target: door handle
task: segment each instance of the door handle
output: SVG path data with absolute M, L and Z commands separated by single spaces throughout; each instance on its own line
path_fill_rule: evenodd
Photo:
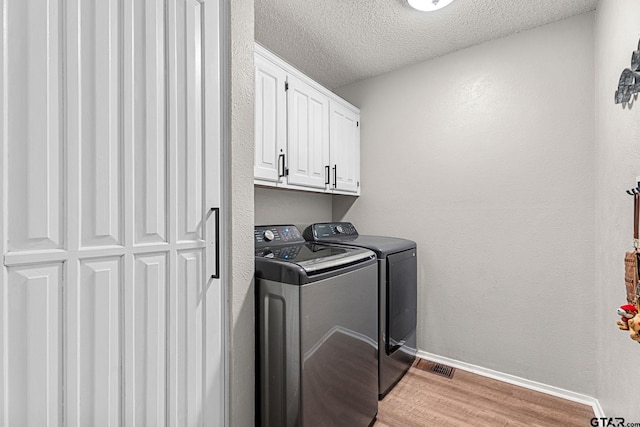
M 209 209 L 211 213 L 215 214 L 215 241 L 214 245 L 215 249 L 215 259 L 214 263 L 215 267 L 215 273 L 211 275 L 211 279 L 220 279 L 220 208 L 215 208 L 213 207 Z
M 286 176 L 285 175 L 285 154 L 280 154 L 278 160 L 278 178 Z M 280 172 L 280 164 L 282 167 L 282 172 Z
M 325 167 L 325 185 L 330 184 L 330 167 L 331 166 L 327 165 Z

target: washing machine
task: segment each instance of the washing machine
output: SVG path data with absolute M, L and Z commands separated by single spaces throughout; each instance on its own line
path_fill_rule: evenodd
M 257 425 L 273 427 L 325 426 L 366 427 L 375 423 L 378 400 L 377 369 L 377 315 L 378 307 L 376 254 L 364 248 L 342 247 L 306 242 L 299 230 L 294 225 L 255 226 L 256 324 Z
M 378 266 L 378 296 L 379 300 L 378 321 L 378 391 L 380 400 L 397 384 L 414 362 L 416 354 L 417 284 L 417 247 L 414 241 L 399 238 L 367 235 L 360 235 L 352 223 L 346 222 L 314 223 L 303 231 L 306 241 L 330 244 L 342 247 L 354 247 L 370 249 L 376 253 Z

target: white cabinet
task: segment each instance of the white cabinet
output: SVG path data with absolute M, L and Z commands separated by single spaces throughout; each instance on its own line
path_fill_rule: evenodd
M 254 176 L 256 185 L 328 193 L 360 195 L 360 145 L 359 110 L 260 46 L 256 44 L 255 61 L 256 86 L 255 111 L 255 151 Z
M 288 184 L 324 189 L 328 183 L 326 169 L 329 164 L 329 100 L 327 96 L 294 76 L 289 74 L 288 79 L 289 84 L 287 93 L 288 111 L 288 180 Z
M 330 101 L 330 137 L 331 171 L 332 175 L 331 180 L 333 190 L 336 190 L 358 193 L 360 184 L 359 181 L 360 138 L 359 129 L 359 114 L 356 112 L 335 101 Z
M 285 71 L 257 53 L 255 59 L 255 148 L 254 177 L 259 180 L 275 183 L 281 182 L 285 174 L 285 158 L 287 130 L 286 84 L 287 75 Z

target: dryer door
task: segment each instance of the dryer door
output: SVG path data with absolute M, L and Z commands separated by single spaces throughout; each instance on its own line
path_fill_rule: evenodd
M 416 325 L 417 301 L 417 265 L 416 248 L 387 256 L 386 311 L 385 351 L 389 356 L 404 345 L 408 337 L 415 331 Z

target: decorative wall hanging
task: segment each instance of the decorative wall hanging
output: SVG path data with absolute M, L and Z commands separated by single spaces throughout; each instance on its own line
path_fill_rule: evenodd
M 631 62 L 631 67 L 623 70 L 620 77 L 618 87 L 615 93 L 615 103 L 618 104 L 622 103 L 625 104 L 631 100 L 632 96 L 640 92 L 640 41 L 639 41 L 637 50 L 632 53 Z
M 629 335 L 632 340 L 640 343 L 640 255 L 640 177 L 636 177 L 635 187 L 625 192 L 634 197 L 633 234 L 634 250 L 625 253 L 624 263 L 625 267 L 625 286 L 627 303 L 621 306 L 616 310 L 621 319 L 617 323 L 619 329 L 628 331 Z

